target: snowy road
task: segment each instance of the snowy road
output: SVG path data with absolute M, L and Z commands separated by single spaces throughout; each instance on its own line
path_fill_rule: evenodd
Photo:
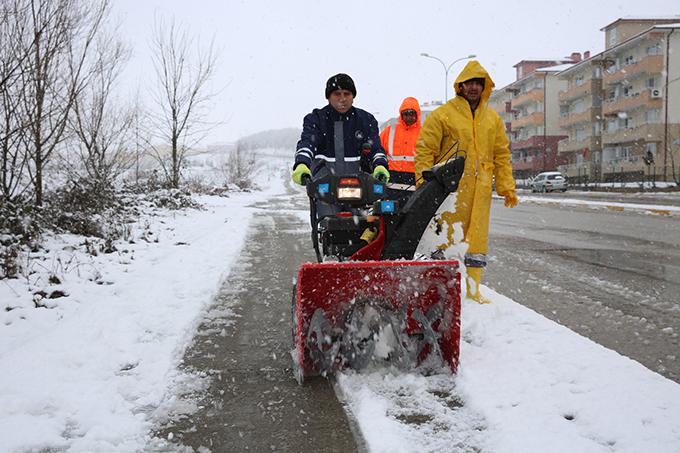
M 680 217 L 642 214 L 638 212 L 595 210 L 583 207 L 537 203 L 522 203 L 514 210 L 503 209 L 499 200 L 494 203 L 491 226 L 491 262 L 487 275 L 488 286 L 589 338 L 640 362 L 670 379 L 680 382 L 680 235 Z

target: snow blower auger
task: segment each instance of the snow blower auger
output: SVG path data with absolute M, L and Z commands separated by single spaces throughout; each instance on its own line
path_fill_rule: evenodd
M 360 370 L 371 364 L 389 363 L 402 369 L 417 367 L 435 369 L 445 366 L 456 373 L 458 363 L 460 331 L 460 277 L 458 261 L 438 259 L 435 252 L 430 259 L 414 260 L 414 255 L 422 234 L 446 197 L 456 190 L 464 168 L 464 157 L 459 157 L 423 173 L 426 181 L 409 199 L 403 207 L 384 199 L 385 184 L 366 173 L 351 175 L 327 175 L 307 181 L 312 229 L 312 239 L 318 262 L 303 264 L 299 270 L 293 296 L 293 334 L 296 377 L 301 384 L 307 376 L 326 375 L 345 368 Z M 317 201 L 340 207 L 340 212 L 334 215 L 317 218 Z

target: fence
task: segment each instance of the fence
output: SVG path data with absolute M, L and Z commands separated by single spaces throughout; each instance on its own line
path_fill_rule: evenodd
M 578 169 L 577 176 L 570 176 L 568 179 L 569 186 L 574 189 L 600 191 L 628 191 L 651 190 L 680 190 L 678 183 L 680 176 L 679 170 L 670 166 L 666 167 L 666 178 L 664 179 L 664 166 L 647 166 L 645 170 L 631 170 L 630 168 L 618 167 L 611 167 L 600 175 L 589 175 L 585 169 Z

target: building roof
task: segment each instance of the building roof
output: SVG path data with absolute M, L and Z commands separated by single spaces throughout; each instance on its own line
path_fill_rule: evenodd
M 680 28 L 680 22 L 676 22 L 678 23 L 660 24 L 656 25 L 651 28 Z
M 575 63 L 566 63 L 568 64 L 563 64 L 554 66 L 544 67 L 535 69 L 536 72 L 561 72 L 573 66 L 574 66 Z
M 618 19 L 604 26 L 600 31 L 604 31 L 609 28 L 610 28 L 619 22 L 626 21 L 634 21 L 643 22 L 647 21 L 652 22 L 663 20 L 664 21 L 672 21 L 676 20 L 680 22 L 680 15 L 658 16 L 625 16 Z
M 680 29 L 680 23 L 670 23 L 668 24 L 660 24 L 654 25 L 647 29 L 618 44 L 592 56 L 579 62 L 564 70 L 565 75 L 573 70 L 576 70 L 582 68 L 584 64 L 600 60 L 607 54 L 611 53 L 619 49 L 644 36 L 651 31 L 657 29 Z
M 571 61 L 569 58 L 524 58 L 514 65 L 512 67 L 516 67 L 524 63 L 555 63 L 562 64 Z

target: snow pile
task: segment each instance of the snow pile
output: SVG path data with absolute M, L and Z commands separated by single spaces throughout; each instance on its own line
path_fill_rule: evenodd
M 449 451 L 454 446 L 458 451 L 525 452 L 664 452 L 680 451 L 680 386 L 633 361 L 601 346 L 484 287 L 485 295 L 494 301 L 492 305 L 478 305 L 468 300 L 463 301 L 461 363 L 458 376 L 438 375 L 426 377 L 410 374 L 401 376 L 388 373 L 359 374 L 347 373 L 338 378 L 341 390 L 358 422 L 372 452 L 426 452 Z

